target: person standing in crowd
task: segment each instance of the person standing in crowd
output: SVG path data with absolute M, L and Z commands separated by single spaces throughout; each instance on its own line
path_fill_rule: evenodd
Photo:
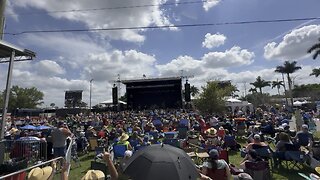
M 67 137 L 71 136 L 72 134 L 71 132 L 65 123 L 61 122 L 59 122 L 58 125 L 58 127 L 54 129 L 51 133 L 53 145 L 54 155 L 54 157 L 58 157 L 65 156 L 66 146 L 66 141 Z

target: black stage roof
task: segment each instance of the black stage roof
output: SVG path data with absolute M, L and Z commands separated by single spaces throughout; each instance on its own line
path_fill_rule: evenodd
M 180 77 L 167 77 L 165 78 L 155 78 L 143 79 L 127 80 L 122 80 L 121 82 L 124 84 L 138 83 L 141 82 L 149 82 L 164 81 L 179 80 L 183 79 Z

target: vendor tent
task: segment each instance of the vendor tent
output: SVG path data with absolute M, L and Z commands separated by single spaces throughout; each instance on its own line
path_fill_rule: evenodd
M 238 99 L 231 98 L 227 99 L 226 98 L 226 103 L 225 103 L 227 107 L 229 107 L 234 114 L 236 110 L 236 114 L 238 111 L 247 112 L 249 110 L 251 112 L 253 112 L 253 105 L 247 101 L 242 101 Z
M 111 100 L 108 100 L 98 103 L 101 104 L 108 106 L 109 105 L 113 105 L 113 101 Z M 118 103 L 126 105 L 124 104 L 128 104 L 126 102 L 119 100 L 118 99 Z

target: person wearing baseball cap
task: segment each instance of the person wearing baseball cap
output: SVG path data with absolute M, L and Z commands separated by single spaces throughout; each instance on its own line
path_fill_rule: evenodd
M 227 180 L 231 179 L 231 175 L 229 166 L 225 160 L 221 159 L 219 159 L 219 152 L 215 149 L 213 149 L 209 151 L 209 160 L 203 163 L 201 173 L 204 175 L 210 177 L 208 178 L 223 180 Z
M 313 136 L 312 133 L 309 132 L 309 129 L 307 124 L 303 124 L 301 129 L 301 131 L 297 132 L 297 133 L 294 139 L 298 142 L 299 145 L 308 147 L 312 147 L 313 140 Z

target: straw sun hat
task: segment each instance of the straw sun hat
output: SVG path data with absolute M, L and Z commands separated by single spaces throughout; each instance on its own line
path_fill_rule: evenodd
M 45 180 L 49 178 L 52 173 L 53 169 L 53 168 L 49 166 L 45 166 L 47 167 L 41 168 L 37 167 L 31 170 L 29 174 L 28 175 L 28 180 Z
M 205 133 L 211 135 L 215 135 L 217 132 L 218 131 L 214 128 L 209 128 L 209 129 L 205 131 Z
M 103 180 L 105 179 L 105 175 L 102 171 L 98 170 L 90 170 L 84 175 L 86 176 L 83 176 L 81 180 Z
M 320 174 L 320 166 L 318 167 L 317 168 L 316 166 L 315 171 Z
M 124 133 L 120 136 L 120 140 L 119 138 L 120 141 L 125 141 L 129 139 L 129 135 Z

